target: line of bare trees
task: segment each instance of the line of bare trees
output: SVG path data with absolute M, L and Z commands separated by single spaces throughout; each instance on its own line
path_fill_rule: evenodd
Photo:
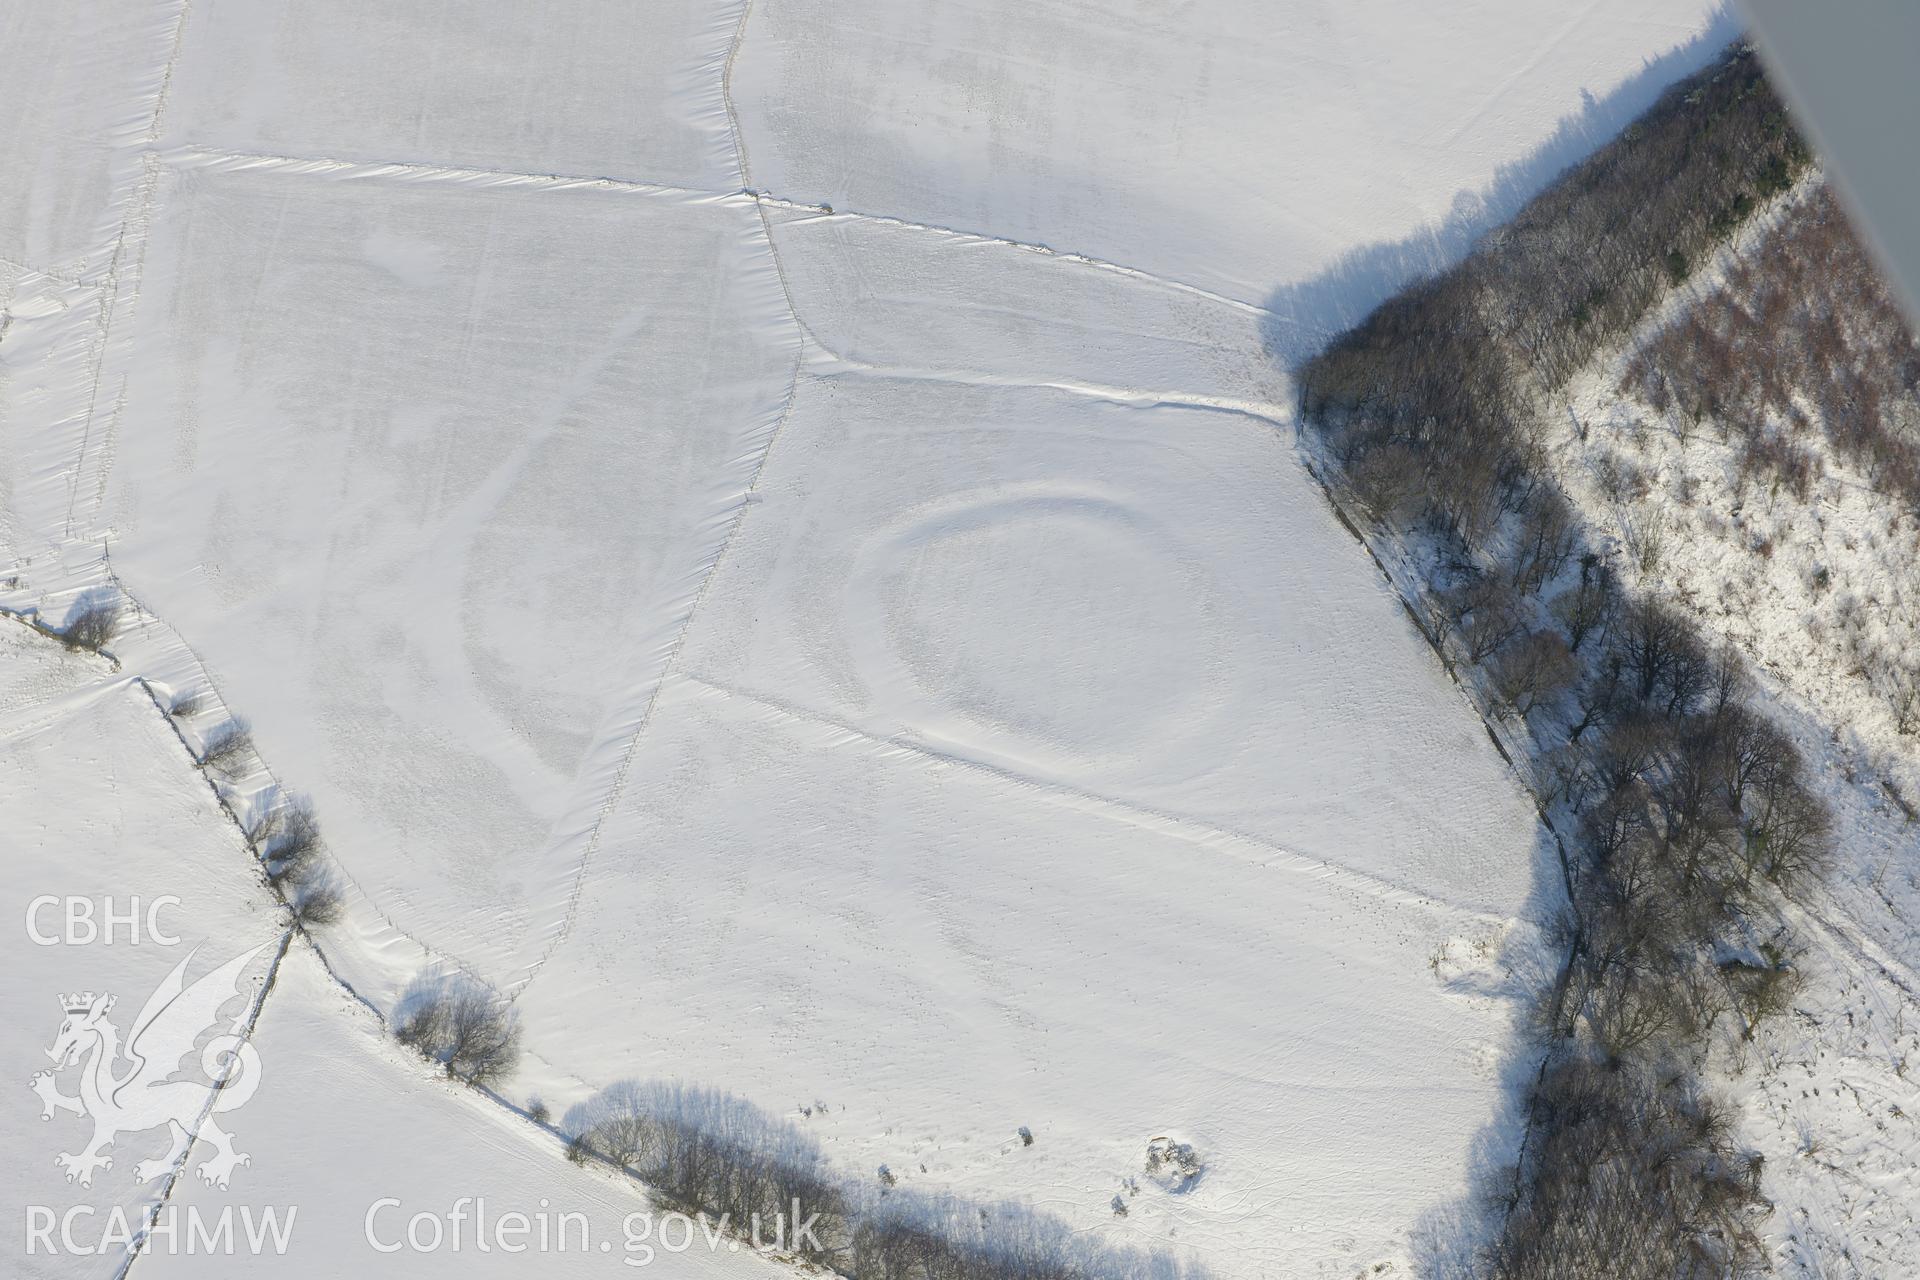
M 1391 299 L 1297 371 L 1303 411 L 1322 428 L 1357 498 L 1375 518 L 1389 523 L 1432 522 L 1471 545 L 1484 541 L 1503 517 L 1522 509 L 1537 484 L 1539 397 L 1564 383 L 1606 343 L 1623 337 L 1667 290 L 1764 200 L 1790 187 L 1811 159 L 1749 46 L 1736 46 L 1710 67 L 1670 91 L 1619 138 L 1561 178 L 1454 268 Z
M 1699 1087 L 1694 1073 L 1717 1037 L 1750 1038 L 1761 1021 L 1784 1010 L 1797 984 L 1778 935 L 1761 928 L 1776 893 L 1797 894 L 1825 870 L 1830 822 L 1791 740 L 1752 706 L 1738 663 L 1728 650 L 1709 651 L 1682 617 L 1650 600 L 1617 598 L 1602 619 L 1584 677 L 1570 697 L 1568 742 L 1554 757 L 1554 800 L 1574 821 L 1571 905 L 1563 929 L 1569 954 L 1563 980 L 1543 999 L 1538 1024 L 1552 1052 L 1531 1099 L 1536 1137 L 1517 1172 L 1495 1274 L 1519 1280 L 1598 1274 L 1623 1277 L 1746 1276 L 1764 1271 L 1759 1158 L 1735 1151 L 1724 1110 Z
M 204 713 L 209 703 L 202 690 L 177 691 L 163 708 L 183 744 L 194 750 L 195 761 L 235 818 L 262 863 L 268 880 L 302 928 L 335 923 L 344 907 L 340 878 L 327 862 L 314 809 L 308 800 L 271 789 L 244 821 L 233 807 L 232 785 L 258 763 L 250 724 L 242 717 L 228 716 L 202 732 L 199 749 L 190 747 L 184 726 Z M 92 587 L 78 596 L 60 630 L 32 621 L 35 628 L 60 640 L 68 650 L 105 654 L 128 620 L 129 610 L 115 587 Z
M 1562 928 L 1567 964 L 1537 1011 L 1547 1056 L 1529 1101 L 1529 1138 L 1517 1166 L 1497 1180 L 1505 1214 L 1487 1269 L 1501 1280 L 1758 1275 L 1764 1268 L 1759 1160 L 1737 1150 L 1725 1110 L 1699 1083 L 1698 1072 L 1713 1044 L 1745 1037 L 1789 999 L 1795 980 L 1771 904 L 1822 874 L 1831 824 L 1790 739 L 1757 710 L 1735 654 L 1706 644 L 1681 614 L 1624 590 L 1541 461 L 1546 396 L 1634 324 L 1757 206 L 1792 183 L 1810 159 L 1749 48 L 1740 46 L 1668 94 L 1617 140 L 1565 176 L 1453 270 L 1397 296 L 1299 370 L 1303 412 L 1334 466 L 1329 485 L 1407 553 L 1423 581 L 1415 612 L 1438 649 L 1502 716 L 1526 730 L 1537 788 L 1563 839 L 1569 902 Z
M 726 1217 L 744 1233 L 757 1218 L 763 1241 L 783 1236 L 797 1244 L 799 1255 L 822 1264 L 830 1260 L 831 1242 L 843 1240 L 850 1215 L 848 1197 L 829 1175 L 817 1146 L 796 1128 L 725 1092 L 676 1083 L 624 1082 L 610 1087 L 567 1114 L 565 1126 L 574 1136 L 571 1154 L 577 1160 L 590 1154 L 634 1174 L 672 1204 L 686 1211 Z M 818 1213 L 812 1234 L 795 1238 L 800 1220 Z
M 874 1187 L 853 1187 L 831 1172 L 817 1144 L 797 1128 L 725 1092 L 670 1082 L 625 1082 L 611 1087 L 568 1112 L 562 1128 L 572 1135 L 568 1155 L 577 1161 L 597 1157 L 634 1174 L 677 1209 L 706 1215 L 754 1243 L 781 1243 L 787 1252 L 851 1280 L 1204 1280 L 1204 1273 L 1172 1254 L 1102 1247 L 1058 1221 L 1021 1204 L 984 1204 L 902 1190 L 889 1175 Z
M 1509 1218 L 1498 1265 L 1500 1275 L 1558 1280 L 1649 1280 L 1751 1274 L 1762 1265 L 1752 1226 L 1752 1207 L 1760 1202 L 1758 1161 L 1735 1150 L 1727 1108 L 1703 1095 L 1683 1074 L 1650 1081 L 1587 1060 L 1567 1058 L 1550 1065 L 1538 1090 L 1534 1163 L 1551 1172 L 1533 1181 Z M 1675 1221 L 1688 1223 L 1686 1232 L 1669 1229 Z

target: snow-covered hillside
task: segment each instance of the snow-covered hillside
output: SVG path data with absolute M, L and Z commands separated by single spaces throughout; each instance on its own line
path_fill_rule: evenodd
M 14 1255 L 26 1245 L 32 1205 L 59 1220 L 77 1208 L 92 1211 L 95 1239 L 115 1207 L 135 1221 L 160 1192 L 135 1166 L 165 1158 L 166 1131 L 128 1136 L 108 1153 L 89 1149 L 94 1127 L 85 1116 L 51 1104 L 43 1087 L 71 1100 L 97 1064 L 85 1053 L 64 1073 L 48 1051 L 59 1047 L 75 996 L 116 997 L 122 1026 L 175 966 L 197 949 L 193 973 L 254 952 L 243 976 L 243 993 L 256 997 L 284 931 L 246 845 L 198 775 L 162 715 L 141 688 L 96 655 L 72 655 L 13 621 L 0 618 L 0 797 L 4 797 L 5 876 L 0 881 L 0 903 L 10 934 L 0 1004 L 9 1032 L 0 1053 L 6 1084 L 0 1127 L 11 1154 L 3 1191 L 11 1224 L 8 1273 L 53 1277 L 113 1275 L 118 1258 Z M 202 1143 L 181 1170 L 189 1181 L 214 1152 Z M 246 1013 L 238 998 L 228 1009 Z
M 285 1258 L 320 1275 L 463 1277 L 664 1275 L 673 1280 L 780 1280 L 795 1272 L 742 1246 L 711 1248 L 698 1231 L 690 1244 L 660 1211 L 647 1209 L 624 1180 L 609 1169 L 573 1167 L 562 1158 L 562 1140 L 410 1060 L 384 1034 L 379 1018 L 342 992 L 303 944 L 290 951 L 254 1040 L 272 1072 L 242 1114 L 253 1163 L 243 1197 L 195 1180 L 181 1184 L 170 1201 L 177 1213 L 212 1220 L 231 1203 L 297 1207 Z M 254 1256 L 191 1253 L 156 1247 L 134 1274 L 212 1280 L 258 1275 L 263 1264 Z M 526 1227 L 516 1235 L 515 1212 L 526 1215 Z M 414 1223 L 424 1213 L 436 1224 Z
M 1510 1154 L 1524 1054 L 1513 1023 L 1551 962 L 1537 943 L 1558 887 L 1527 796 L 1298 462 L 1284 364 L 1450 254 L 1713 53 L 1731 24 L 1701 0 L 1393 4 L 747 3 L 84 3 L 8 6 L 0 74 L 31 107 L 0 153 L 0 603 L 59 627 L 86 590 L 130 601 L 119 674 L 28 635 L 0 651 L 0 682 L 52 680 L 101 745 L 10 712 L 4 749 L 35 769 L 0 791 L 17 878 L 90 892 L 67 858 L 104 777 L 121 801 L 200 814 L 151 821 L 156 893 L 198 883 L 190 936 L 230 949 L 283 928 L 237 833 L 186 759 L 231 713 L 248 717 L 259 756 L 227 788 L 244 814 L 286 789 L 310 796 L 349 893 L 345 919 L 317 934 L 333 971 L 382 1012 L 423 964 L 461 965 L 517 997 L 529 1055 L 502 1095 L 564 1107 L 621 1078 L 679 1077 L 734 1092 L 803 1126 L 847 1179 L 1029 1202 L 1084 1234 L 1176 1250 L 1220 1276 L 1386 1274 L 1456 1258 L 1480 1231 L 1474 1177 Z M 263 1054 L 342 1056 L 362 1085 L 313 1095 L 342 1125 L 260 1095 L 275 1192 L 324 1206 L 375 1188 L 290 1166 L 361 1158 L 459 1194 L 542 1195 L 555 1140 L 380 1057 L 314 958 L 296 946 L 260 1025 Z M 1206 1171 L 1174 1192 L 1143 1177 L 1148 1141 L 1193 1142 Z M 22 1000 L 92 983 L 65 954 L 34 953 Z M 206 701 L 176 740 L 132 676 Z M 298 1255 L 317 1277 L 375 1264 L 308 1234 Z M 4 1122 L 35 1148 L 24 1086 Z
M 1768 710 L 1794 737 L 1836 818 L 1835 856 L 1826 891 L 1793 916 L 1801 950 L 1792 959 L 1802 981 L 1790 1016 L 1772 1024 L 1723 1067 L 1727 1083 L 1745 1102 L 1744 1134 L 1767 1158 L 1766 1192 L 1779 1206 L 1770 1224 L 1784 1276 L 1898 1275 L 1920 1248 L 1911 1207 L 1920 1195 L 1920 1088 L 1909 1075 L 1920 1058 L 1920 988 L 1915 941 L 1920 924 L 1920 830 L 1913 807 L 1920 794 L 1920 742 L 1888 701 L 1886 678 L 1914 654 L 1920 527 L 1899 494 L 1835 445 L 1836 429 L 1859 407 L 1800 388 L 1801 420 L 1748 421 L 1646 403 L 1628 366 L 1653 338 L 1694 312 L 1725 306 L 1728 275 L 1742 266 L 1762 280 L 1784 271 L 1782 230 L 1840 218 L 1815 175 L 1752 223 L 1631 338 L 1570 385 L 1548 449 L 1556 478 L 1578 502 L 1608 560 L 1625 581 L 1681 608 L 1711 637 L 1731 643 L 1748 658 L 1762 683 Z M 1748 426 L 1776 431 L 1808 460 L 1806 486 L 1742 460 Z M 1866 314 L 1830 280 L 1840 322 L 1856 341 Z M 1777 321 L 1765 340 L 1777 350 L 1766 370 L 1789 368 L 1792 335 Z M 1911 398 L 1890 414 L 1913 413 Z

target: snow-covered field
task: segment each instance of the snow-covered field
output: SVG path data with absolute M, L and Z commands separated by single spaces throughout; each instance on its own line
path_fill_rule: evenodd
M 692 1234 L 611 1170 L 567 1164 L 558 1137 L 439 1077 L 385 1038 L 379 1018 L 340 990 L 305 946 L 297 944 L 281 967 L 254 1040 L 268 1071 L 258 1095 L 235 1117 L 254 1159 L 244 1187 L 225 1193 L 197 1181 L 181 1184 L 169 1202 L 180 1222 L 216 1222 L 228 1208 L 252 1208 L 261 1223 L 267 1209 L 294 1211 L 284 1254 L 264 1264 L 317 1275 L 394 1278 L 648 1275 L 674 1280 L 778 1280 L 794 1272 L 734 1241 L 713 1240 L 696 1224 Z M 192 1252 L 182 1230 L 177 1248 L 157 1243 L 135 1274 L 212 1280 L 259 1275 L 264 1263 L 256 1257 Z
M 59 624 L 79 592 L 117 582 L 141 607 L 117 677 L 28 635 L 0 652 L 3 687 L 34 687 L 0 747 L 39 771 L 0 790 L 12 871 L 95 892 L 73 849 L 106 800 L 182 812 L 131 823 L 161 854 L 150 891 L 191 897 L 192 935 L 229 949 L 281 932 L 240 841 L 132 674 L 249 716 L 264 765 L 243 786 L 309 793 L 352 892 L 347 920 L 321 937 L 336 971 L 382 1009 L 425 959 L 464 965 L 518 995 L 531 1057 L 505 1093 L 566 1104 L 620 1078 L 678 1077 L 731 1090 L 808 1128 L 847 1176 L 1029 1201 L 1081 1230 L 1182 1249 L 1220 1275 L 1337 1275 L 1446 1255 L 1473 1239 L 1472 1178 L 1512 1148 L 1519 1002 L 1540 978 L 1536 931 L 1554 892 L 1529 804 L 1359 548 L 1336 525 L 1295 456 L 1284 364 L 1515 204 L 1715 50 L 1731 27 L 1700 0 L 1404 4 L 890 3 L 221 4 L 8 5 L 0 66 L 32 108 L 0 148 L 0 602 Z M 545 1195 L 577 1175 L 535 1129 L 411 1072 L 296 946 L 261 1019 L 262 1055 L 354 1064 L 259 1099 L 261 1186 L 344 1224 L 341 1199 L 395 1174 L 396 1195 Z M 1144 1183 L 1124 1218 L 1108 1207 L 1160 1134 L 1197 1143 L 1208 1172 L 1180 1196 Z M 160 973 L 90 975 L 23 942 L 22 1000 Z M 365 1262 L 311 1234 L 299 1246 L 316 1276 Z M 39 1125 L 22 1086 L 7 1132 Z
M 6 869 L 0 899 L 8 929 L 7 981 L 0 985 L 0 1010 L 9 1029 L 0 1056 L 6 1084 L 0 1122 L 9 1158 L 4 1187 L 9 1236 L 9 1275 L 111 1276 L 117 1258 L 21 1256 L 30 1205 L 62 1218 L 77 1206 L 92 1208 L 94 1239 L 116 1206 L 133 1220 L 158 1197 L 160 1183 L 136 1177 L 136 1164 L 166 1155 L 167 1130 L 128 1134 L 107 1153 L 104 1168 L 62 1166 L 57 1155 L 84 1156 L 93 1130 L 89 1119 L 45 1104 L 30 1082 L 49 1072 L 61 1097 L 75 1097 L 90 1058 L 63 1072 L 49 1056 L 67 1020 L 68 997 L 89 993 L 116 997 L 115 1023 L 125 1032 L 149 993 L 192 951 L 191 977 L 264 946 L 244 975 L 244 992 L 256 991 L 283 932 L 251 855 L 144 691 L 95 655 L 72 655 L 14 622 L 0 619 L 0 796 L 4 797 Z M 187 1182 L 213 1153 L 203 1143 L 183 1170 Z M 237 998 L 227 1012 L 244 1011 Z

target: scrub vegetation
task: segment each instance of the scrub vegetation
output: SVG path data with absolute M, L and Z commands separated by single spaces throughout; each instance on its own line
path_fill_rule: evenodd
M 1569 172 L 1453 269 L 1392 299 L 1300 370 L 1301 397 L 1331 492 L 1411 574 L 1415 617 L 1437 649 L 1528 756 L 1519 762 L 1559 839 L 1565 880 L 1564 967 L 1537 1010 L 1545 1056 L 1528 1104 L 1528 1136 L 1517 1167 L 1498 1180 L 1503 1227 L 1488 1263 L 1500 1278 L 1742 1276 L 1763 1270 L 1761 1160 L 1740 1150 L 1726 1109 L 1702 1081 L 1711 1053 L 1784 1006 L 1795 981 L 1779 903 L 1817 883 L 1828 856 L 1831 821 L 1796 747 L 1759 707 L 1740 658 L 1652 594 L 1630 591 L 1547 466 L 1544 443 L 1559 388 L 1633 331 L 1737 229 L 1798 181 L 1811 159 L 1750 49 L 1741 45 L 1668 94 L 1617 140 Z M 1747 310 L 1793 312 L 1805 281 L 1763 285 L 1745 278 L 1708 319 L 1683 327 L 1634 366 L 1637 381 L 1709 413 L 1791 403 L 1756 354 Z M 1797 323 L 1814 394 L 1863 397 L 1863 384 L 1812 349 L 1840 341 L 1814 304 Z M 1804 271 L 1843 255 L 1826 221 L 1804 231 Z M 1658 562 L 1660 529 L 1643 528 L 1622 549 L 1643 570 Z M 1897 478 L 1905 462 L 1864 428 L 1861 447 Z M 1689 335 L 1702 324 L 1726 338 L 1696 348 Z M 1865 341 L 1891 345 L 1883 310 Z

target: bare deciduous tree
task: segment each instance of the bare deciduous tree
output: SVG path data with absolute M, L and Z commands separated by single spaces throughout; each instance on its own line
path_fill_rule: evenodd
M 1749 860 L 1756 869 L 1790 892 L 1823 874 L 1830 859 L 1831 818 L 1824 803 L 1803 784 L 1797 774 L 1784 772 L 1767 777 L 1754 787 L 1745 828 Z
M 337 922 L 344 910 L 344 894 L 338 877 L 326 868 L 310 867 L 292 885 L 286 897 L 295 921 L 305 928 L 323 927 Z
M 254 756 L 250 725 L 245 719 L 234 717 L 219 724 L 207 734 L 199 758 L 199 766 L 233 777 L 244 771 Z
M 1496 693 L 1504 707 L 1519 716 L 1525 717 L 1543 700 L 1553 697 L 1572 685 L 1578 674 L 1576 661 L 1561 636 L 1549 629 L 1529 633 L 1499 654 L 1493 663 L 1492 676 Z
M 423 974 L 409 987 L 396 1008 L 393 1025 L 395 1037 L 430 1060 L 441 1064 L 448 1075 L 475 1085 L 490 1085 L 512 1073 L 519 1055 L 519 1020 L 511 1004 L 498 992 L 470 975 Z
M 1592 556 L 1583 560 L 1579 583 L 1556 598 L 1553 607 L 1556 617 L 1566 629 L 1569 648 L 1577 654 L 1590 636 L 1596 636 L 1604 644 L 1618 604 L 1618 594 L 1609 569 Z
M 108 591 L 101 590 L 86 592 L 75 602 L 59 635 L 67 649 L 98 652 L 111 642 L 119 628 L 123 613 L 122 606 Z
M 287 797 L 274 809 L 258 845 L 269 879 L 277 881 L 290 876 L 298 878 L 310 869 L 322 854 L 319 823 L 310 801 L 302 797 Z
M 1477 664 L 1482 663 L 1525 633 L 1527 620 L 1522 602 L 1502 575 L 1488 574 L 1477 577 L 1453 594 L 1452 612 L 1471 661 Z
M 1572 507 L 1558 487 L 1544 485 L 1535 490 L 1523 513 L 1515 551 L 1514 582 L 1521 592 L 1532 595 L 1561 574 L 1571 556 L 1575 545 L 1578 522 Z

